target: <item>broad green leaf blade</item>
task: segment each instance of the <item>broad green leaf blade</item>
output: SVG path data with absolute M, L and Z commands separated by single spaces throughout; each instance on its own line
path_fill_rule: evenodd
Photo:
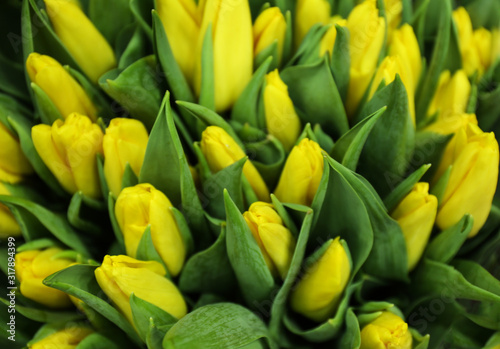
M 170 314 L 156 306 L 136 296 L 132 293 L 130 297 L 130 304 L 135 326 L 144 342 L 145 342 L 150 331 L 150 324 L 152 320 L 157 325 L 157 328 L 161 326 L 161 327 L 175 324 L 178 320 Z M 163 333 L 166 334 L 167 330 Z
M 347 97 L 348 86 L 350 78 L 349 74 L 350 68 L 350 56 L 349 47 L 350 35 L 348 29 L 335 24 L 337 34 L 331 60 L 331 70 L 340 95 L 343 102 L 345 102 Z
M 202 49 L 201 68 L 201 88 L 200 93 L 199 104 L 206 107 L 211 110 L 215 110 L 215 97 L 214 64 L 213 42 L 212 29 L 212 24 L 210 23 L 205 33 Z
M 39 322 L 51 323 L 56 322 L 64 322 L 80 320 L 83 316 L 75 310 L 65 310 L 61 311 L 45 309 L 40 309 L 20 304 L 15 304 L 15 311 L 29 319 Z M 11 304 L 9 299 L 0 298 L 0 302 L 8 306 Z M 7 296 L 8 298 L 8 291 Z
M 34 97 L 34 101 L 40 115 L 42 122 L 46 124 L 51 125 L 57 120 L 59 119 L 63 120 L 64 118 L 59 111 L 52 101 L 42 89 L 36 84 L 32 82 L 31 87 L 33 91 Z
M 151 225 L 148 225 L 141 238 L 138 246 L 136 252 L 136 259 L 146 261 L 155 261 L 163 265 L 167 273 L 167 277 L 171 278 L 168 272 L 168 269 L 158 253 L 154 245 L 151 234 Z

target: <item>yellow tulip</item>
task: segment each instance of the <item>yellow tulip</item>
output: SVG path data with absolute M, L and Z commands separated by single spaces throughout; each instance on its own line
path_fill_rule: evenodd
M 298 48 L 308 32 L 314 24 L 328 24 L 330 18 L 331 8 L 328 0 L 298 0 L 296 6 L 294 34 L 295 47 Z
M 346 252 L 338 237 L 334 240 L 327 241 L 328 246 L 322 256 L 312 265 L 306 270 L 301 279 L 292 291 L 290 300 L 292 309 L 308 318 L 317 322 L 322 322 L 327 320 L 334 315 L 345 289 L 350 276 L 351 268 L 350 262 Z
M 388 311 L 385 311 L 373 321 L 364 327 L 361 332 L 361 344 L 360 349 L 383 349 L 387 348 L 396 349 L 412 349 L 412 334 L 408 330 L 408 325 L 398 316 Z
M 104 172 L 109 189 L 115 196 L 119 195 L 122 185 L 122 180 L 126 165 L 129 164 L 134 173 L 138 176 L 140 172 L 144 158 L 148 141 L 148 132 L 142 123 L 136 119 L 114 118 L 110 123 L 103 138 L 103 148 L 105 160 L 104 165 Z
M 72 194 L 78 191 L 91 198 L 99 198 L 101 194 L 97 166 L 96 153 L 102 154 L 102 143 L 103 135 L 99 125 L 93 124 L 88 117 L 72 112 L 65 121 L 57 120 L 50 126 L 41 124 L 32 127 L 32 136 L 34 145 L 41 158 L 66 191 Z
M 277 187 L 274 193 L 281 202 L 300 204 L 310 206 L 314 198 L 323 174 L 323 157 L 321 148 L 317 143 L 311 140 L 304 138 L 298 145 L 293 148 L 286 162 Z
M 95 276 L 99 285 L 104 292 L 125 316 L 131 324 L 134 324 L 132 312 L 129 300 L 132 293 L 139 298 L 152 304 L 167 312 L 178 319 L 186 315 L 187 311 L 187 307 L 184 299 L 174 283 L 165 277 L 166 273 L 164 268 L 160 263 L 153 261 L 140 261 L 124 255 L 112 256 L 107 255 L 104 258 L 102 265 L 95 269 Z
M 471 90 L 471 85 L 464 71 L 459 69 L 452 77 L 449 71 L 444 71 L 440 76 L 437 89 L 429 107 L 428 114 L 430 117 L 436 113 L 439 113 L 439 118 L 447 118 L 452 115 L 465 113 L 467 106 Z
M 295 111 L 293 103 L 289 95 L 287 86 L 280 78 L 278 69 L 266 75 L 266 86 L 264 90 L 264 98 L 265 116 L 268 133 L 276 137 L 283 145 L 287 151 L 292 148 L 300 133 L 301 129 L 300 119 Z
M 167 267 L 170 274 L 174 276 L 178 275 L 184 263 L 186 255 L 186 248 L 172 211 L 170 210 L 173 206 L 169 200 L 161 191 L 157 190 L 150 184 L 143 183 L 135 186 L 123 189 L 117 199 L 115 207 L 115 215 L 124 237 L 127 254 L 135 258 L 137 249 L 140 241 L 147 227 L 150 226 L 151 232 L 151 237 L 156 250 Z
M 402 18 L 403 7 L 402 0 L 384 0 L 385 9 L 385 13 L 387 18 L 388 36 L 391 37 L 393 32 L 394 32 L 401 22 Z
M 66 326 L 65 328 L 53 333 L 34 343 L 28 346 L 29 349 L 76 349 L 81 341 L 94 332 L 91 328 L 82 326 Z
M 277 46 L 278 57 L 277 58 L 278 64 L 280 64 L 282 59 L 284 44 L 287 24 L 281 10 L 277 7 L 270 7 L 262 12 L 257 18 L 253 26 L 254 50 L 254 56 L 256 56 L 265 49 L 276 42 Z
M 455 114 L 444 117 L 426 127 L 425 131 L 433 132 L 438 134 L 445 135 L 455 134 L 448 143 L 444 151 L 440 162 L 437 167 L 432 184 L 434 184 L 448 168 L 452 164 L 455 150 L 455 143 L 457 138 L 456 134 L 462 129 L 466 129 L 468 124 L 479 125 L 475 114 Z
M 296 243 L 295 239 L 288 228 L 285 227 L 281 218 L 271 204 L 263 202 L 255 202 L 250 206 L 249 210 L 242 214 L 251 231 L 260 249 L 268 267 L 273 275 L 280 275 L 283 280 L 288 273 Z
M 405 24 L 393 32 L 392 39 L 389 49 L 389 55 L 394 56 L 399 56 L 401 60 L 408 68 L 411 74 L 413 85 L 412 87 L 414 92 L 416 90 L 420 77 L 422 69 L 422 60 L 419 45 L 412 27 L 408 24 Z
M 415 123 L 415 91 L 414 87 L 415 85 L 410 67 L 404 62 L 399 55 L 395 56 L 386 56 L 378 68 L 370 88 L 369 99 L 372 98 L 380 84 L 384 81 L 385 85 L 387 85 L 394 81 L 397 74 L 399 75 L 404 85 L 407 92 L 408 104 L 409 109 L 414 125 Z
M 350 79 L 346 104 L 346 110 L 349 115 L 353 115 L 356 111 L 363 96 L 368 87 L 376 69 L 381 49 L 384 41 L 386 26 L 384 18 L 379 16 L 379 12 L 374 3 L 375 2 L 367 1 L 356 6 L 350 14 L 347 20 L 347 25 L 350 35 L 350 42 L 349 46 L 350 50 L 351 65 L 350 70 Z
M 251 15 L 248 1 L 220 0 L 207 0 L 202 3 L 203 16 L 196 54 L 198 60 L 196 64 L 195 87 L 199 95 L 201 87 L 201 55 L 204 38 L 208 26 L 212 23 L 212 28 L 214 72 L 215 104 L 216 111 L 221 112 L 228 110 L 235 102 L 252 77 L 253 69 L 253 39 Z
M 95 122 L 97 115 L 97 110 L 84 90 L 72 76 L 52 57 L 35 53 L 31 53 L 26 62 L 26 68 L 31 81 L 41 88 L 50 99 L 61 114 L 63 118 L 74 112 L 86 115 Z
M 246 155 L 236 142 L 222 128 L 215 126 L 208 126 L 203 132 L 200 144 L 202 152 L 206 159 L 210 168 L 214 172 L 218 172 L 234 163 L 242 158 L 246 157 Z M 243 173 L 253 189 L 259 200 L 264 201 L 269 201 L 269 191 L 264 181 L 259 173 L 252 163 L 247 160 L 243 168 Z
M 117 64 L 113 50 L 107 41 L 85 14 L 74 2 L 65 0 L 44 0 L 47 12 L 55 32 L 75 60 L 89 78 L 95 83 L 101 75 L 114 68 Z
M 19 225 L 14 217 L 8 208 L 8 207 L 0 203 L 0 239 L 5 239 L 10 236 L 16 237 L 21 236 L 21 229 Z M 12 195 L 9 191 L 1 181 L 0 184 L 0 195 Z
M 16 254 L 15 260 L 16 264 L 16 276 L 20 283 L 20 292 L 25 297 L 51 308 L 65 308 L 71 306 L 71 302 L 68 295 L 61 291 L 44 285 L 42 282 L 46 277 L 71 265 L 74 261 L 64 258 L 56 258 L 58 253 L 63 252 L 60 248 L 52 247 L 44 250 L 34 250 L 24 251 Z
M 474 219 L 474 224 L 468 238 L 474 237 L 484 224 L 490 212 L 498 178 L 499 164 L 499 148 L 494 133 L 484 133 L 476 125 L 470 124 L 457 133 L 454 147 L 453 159 L 443 159 L 451 163 L 451 170 L 449 179 L 439 207 L 436 223 L 443 230 L 448 228 L 457 223 L 467 213 L 472 215 Z
M 162 22 L 164 28 L 175 59 L 187 80 L 191 82 L 193 79 L 196 59 L 194 53 L 200 29 L 200 20 L 195 1 L 191 0 L 157 0 L 156 4 L 159 16 Z
M 429 239 L 436 218 L 438 202 L 435 196 L 429 194 L 429 184 L 421 182 L 416 184 L 411 191 L 398 205 L 394 210 L 391 215 L 399 224 L 403 232 L 405 238 L 406 248 L 408 256 L 408 270 L 412 271 L 420 259 Z
M 333 52 L 337 34 L 337 30 L 335 24 L 340 25 L 338 26 L 344 27 L 347 25 L 347 21 L 339 16 L 333 16 L 330 21 L 331 26 L 325 34 L 321 40 L 320 45 L 320 57 L 323 57 L 327 51 L 331 55 Z
M 32 173 L 33 169 L 22 150 L 18 138 L 5 126 L 0 121 L 0 182 L 17 183 L 22 180 L 23 177 Z
M 477 71 L 481 76 L 487 68 L 488 69 L 492 62 L 494 47 L 494 45 L 492 33 L 484 28 L 480 28 L 474 31 L 470 17 L 467 11 L 462 7 L 460 7 L 453 12 L 453 18 L 458 30 L 459 44 L 462 60 L 463 67 L 468 76 L 472 75 Z

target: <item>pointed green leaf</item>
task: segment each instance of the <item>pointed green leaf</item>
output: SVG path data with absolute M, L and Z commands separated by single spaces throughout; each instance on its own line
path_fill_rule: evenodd
M 350 60 L 349 46 L 350 36 L 348 29 L 335 24 L 337 34 L 331 60 L 331 70 L 340 95 L 343 102 L 345 102 L 347 97 L 348 86 L 350 78 L 349 74 Z
M 166 326 L 175 324 L 178 320 L 167 312 L 152 304 L 136 296 L 132 293 L 129 300 L 135 325 L 141 338 L 145 341 L 150 331 L 150 322 L 151 318 L 157 326 Z M 164 334 L 166 334 L 166 330 Z
M 208 108 L 208 109 L 215 110 L 215 92 L 214 69 L 214 61 L 212 28 L 212 24 L 210 23 L 206 30 L 205 34 L 202 48 L 201 69 L 201 88 L 200 93 L 199 104 Z
M 136 259 L 146 261 L 155 261 L 163 265 L 167 273 L 167 277 L 171 278 L 168 272 L 168 269 L 158 253 L 154 245 L 151 234 L 151 225 L 148 225 L 141 238 L 138 246 L 136 252 Z

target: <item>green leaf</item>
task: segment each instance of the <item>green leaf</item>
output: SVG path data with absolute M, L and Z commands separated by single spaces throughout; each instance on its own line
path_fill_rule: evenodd
M 202 183 L 204 196 L 209 200 L 205 210 L 212 216 L 221 219 L 225 219 L 226 215 L 224 200 L 223 190 L 226 189 L 233 199 L 236 205 L 241 212 L 244 209 L 242 191 L 242 174 L 244 164 L 250 160 L 246 157 L 239 160 L 220 171 L 212 175 Z
M 359 115 L 361 119 L 387 105 L 387 109 L 382 115 L 374 126 L 366 141 L 359 160 L 358 172 L 370 182 L 381 196 L 387 195 L 391 191 L 392 178 L 401 179 L 405 173 L 414 150 L 415 142 L 415 128 L 409 112 L 407 92 L 398 74 L 393 82 L 375 93 L 371 100 L 366 103 Z
M 10 206 L 19 207 L 26 210 L 38 220 L 50 233 L 64 244 L 81 253 L 89 257 L 90 253 L 77 232 L 73 230 L 68 221 L 60 214 L 56 214 L 37 204 L 21 198 L 9 196 L 0 196 L 0 202 L 1 202 Z
M 150 40 L 154 42 L 153 38 L 155 34 L 154 33 L 151 27 L 151 16 L 154 20 L 154 15 L 152 16 L 151 15 L 151 9 L 155 7 L 153 0 L 130 0 L 129 4 L 131 11 L 137 22 L 143 30 L 147 35 Z
M 70 224 L 76 228 L 83 231 L 87 232 L 92 235 L 97 236 L 101 236 L 105 234 L 99 221 L 94 221 L 95 217 L 95 209 L 90 212 L 94 213 L 93 217 L 89 217 L 89 210 L 88 205 L 85 205 L 85 201 L 87 200 L 82 192 L 76 192 L 73 196 L 70 202 L 67 212 L 67 218 Z
M 322 130 L 320 125 L 317 123 L 314 127 L 313 131 L 318 143 L 319 144 L 321 149 L 330 154 L 333 149 L 334 145 L 334 142 L 331 137 Z
M 346 312 L 345 321 L 346 326 L 344 334 L 341 338 L 339 348 L 342 349 L 360 348 L 361 342 L 360 327 L 356 316 L 350 307 Z
M 268 59 L 270 59 L 270 63 L 268 71 L 270 71 L 278 68 L 278 61 L 279 57 L 278 46 L 278 42 L 276 39 L 275 41 L 265 48 L 255 56 L 254 61 L 254 65 L 255 67 L 259 67 L 265 63 Z
M 108 200 L 108 211 L 111 224 L 117 243 L 118 243 L 119 251 L 121 251 L 121 254 L 126 254 L 126 251 L 124 242 L 124 238 L 116 218 L 115 211 L 115 200 L 112 195 L 109 195 Z
M 332 157 L 343 165 L 351 170 L 355 171 L 364 145 L 374 126 L 383 113 L 386 111 L 387 107 L 383 107 L 358 123 L 350 130 L 341 137 L 335 144 L 331 153 Z
M 88 7 L 88 16 L 89 18 L 99 31 L 106 39 L 111 46 L 114 47 L 119 34 L 125 25 L 132 23 L 134 19 L 130 10 L 129 4 L 129 0 L 116 0 L 111 2 L 96 0 L 90 0 Z M 111 13 L 114 18 L 119 18 L 119 21 L 110 20 Z
M 46 309 L 40 309 L 32 307 L 20 305 L 18 302 L 15 306 L 15 311 L 29 319 L 39 322 L 46 322 L 48 323 L 64 321 L 74 321 L 82 318 L 81 314 L 74 310 L 70 311 L 58 311 Z M 8 306 L 10 305 L 10 300 L 2 298 L 0 298 L 0 302 Z
M 261 251 L 240 211 L 230 197 L 226 189 L 224 194 L 227 222 L 227 235 L 226 239 L 228 256 L 239 283 L 241 291 L 248 305 L 255 306 L 256 302 L 260 302 L 268 299 L 275 285 L 274 280 L 267 266 Z
M 226 235 L 225 228 L 223 227 L 217 241 L 207 249 L 192 256 L 185 265 L 179 279 L 179 287 L 182 292 L 191 293 L 213 293 L 223 295 L 231 295 L 237 285 L 237 280 L 232 268 L 230 266 L 230 262 L 228 258 L 226 243 Z
M 217 303 L 219 304 L 208 305 L 198 309 L 190 313 L 176 323 L 167 333 L 163 341 L 163 349 L 193 349 L 216 348 L 239 348 L 257 341 L 261 338 L 266 340 L 268 345 L 272 349 L 276 349 L 276 347 L 268 338 L 268 332 L 266 326 L 257 316 L 247 309 L 241 306 L 230 303 Z M 192 335 L 196 332 L 196 336 Z
M 117 41 L 117 48 L 116 50 L 120 56 L 118 63 L 118 69 L 125 69 L 132 64 L 150 53 L 149 48 L 150 44 L 147 40 L 144 32 L 141 27 L 134 23 L 135 24 L 128 25 L 121 31 Z
M 140 339 L 137 335 L 134 329 L 120 312 L 113 307 L 102 298 L 103 293 L 96 280 L 94 274 L 95 266 L 85 265 L 74 265 L 49 276 L 44 280 L 44 284 L 67 293 L 81 300 L 123 330 L 133 342 L 140 345 L 142 343 Z
M 261 125 L 260 122 L 258 107 L 258 103 L 260 95 L 261 88 L 265 80 L 265 76 L 269 69 L 272 60 L 268 58 L 261 64 L 254 74 L 248 85 L 245 88 L 235 103 L 232 109 L 231 120 L 239 121 L 242 125 L 248 122 L 251 126 L 265 128 L 265 125 Z
M 59 111 L 53 102 L 41 88 L 36 84 L 32 82 L 31 87 L 34 93 L 34 101 L 41 119 L 44 124 L 52 125 L 55 121 L 59 119 L 63 120 L 64 118 Z
M 303 116 L 302 123 L 320 124 L 324 131 L 335 138 L 339 137 L 349 130 L 348 122 L 345 110 L 334 80 L 326 59 L 324 59 L 313 65 L 305 65 L 289 67 L 282 71 L 281 77 L 289 89 L 289 93 L 296 109 L 300 111 L 298 114 Z
M 143 122 L 148 129 L 151 129 L 155 121 L 157 115 L 160 109 L 162 90 L 159 84 L 160 79 L 158 71 L 156 68 L 156 60 L 154 56 L 147 56 L 132 64 L 121 72 L 117 69 L 111 71 L 105 74 L 99 79 L 99 83 L 102 89 L 122 106 L 135 118 Z
M 457 223 L 451 227 L 441 232 L 432 240 L 429 243 L 425 250 L 424 257 L 438 262 L 449 263 L 455 256 L 467 238 L 467 237 L 473 226 L 473 218 L 471 215 L 467 214 Z
M 180 167 L 178 150 L 175 148 L 172 134 L 175 133 L 175 128 L 171 129 L 167 119 L 172 112 L 170 106 L 170 93 L 167 91 L 158 114 L 157 119 L 150 134 L 145 156 L 139 177 L 139 183 L 149 183 L 166 195 L 174 205 L 178 205 L 181 201 L 180 174 Z
M 386 196 L 384 200 L 384 204 L 388 211 L 390 212 L 410 193 L 413 188 L 420 180 L 431 166 L 430 164 L 426 164 L 428 165 L 423 165 L 409 176 L 403 181 L 393 190 Z
M 30 250 L 43 249 L 58 245 L 56 241 L 52 239 L 47 238 L 43 238 L 41 239 L 33 240 L 25 243 L 20 246 L 19 245 L 16 249 L 17 253 Z
M 264 180 L 268 188 L 274 188 L 277 184 L 286 159 L 286 153 L 281 143 L 273 136 L 269 135 L 266 139 L 258 142 L 250 143 L 246 144 L 247 151 L 252 157 L 252 163 L 256 168 Z
M 136 296 L 132 293 L 130 297 L 130 304 L 135 326 L 144 342 L 145 341 L 150 331 L 150 325 L 151 319 L 156 324 L 156 328 L 170 326 L 176 323 L 177 319 L 167 312 L 152 304 Z M 164 335 L 168 332 L 165 330 Z
M 138 179 L 132 168 L 128 162 L 125 166 L 125 168 L 122 179 L 122 189 L 129 187 L 132 187 L 138 184 Z
M 148 225 L 141 238 L 136 251 L 136 259 L 146 261 L 155 261 L 163 265 L 167 273 L 167 277 L 170 278 L 167 266 L 165 264 L 158 253 L 154 245 L 151 234 L 151 225 Z
M 189 256 L 194 250 L 194 243 L 193 239 L 192 234 L 183 213 L 174 207 L 170 207 L 170 210 L 175 219 L 178 228 L 186 250 L 186 254 Z
M 430 193 L 433 195 L 437 197 L 439 205 L 441 204 L 443 195 L 444 195 L 449 179 L 451 173 L 452 167 L 453 166 L 449 166 L 447 170 L 443 173 L 436 183 L 432 186 Z
M 116 336 L 106 336 L 100 333 L 92 333 L 83 339 L 78 345 L 78 349 L 117 349 L 128 348 L 132 346 L 121 338 Z
M 202 48 L 201 69 L 201 88 L 200 93 L 199 104 L 206 107 L 211 110 L 215 110 L 215 94 L 214 67 L 214 56 L 213 49 L 212 28 L 212 24 L 210 23 L 207 28 L 205 34 Z
M 340 95 L 343 102 L 345 103 L 347 96 L 348 86 L 350 78 L 349 72 L 350 64 L 350 52 L 349 47 L 350 35 L 348 29 L 335 24 L 337 34 L 331 60 L 331 70 Z

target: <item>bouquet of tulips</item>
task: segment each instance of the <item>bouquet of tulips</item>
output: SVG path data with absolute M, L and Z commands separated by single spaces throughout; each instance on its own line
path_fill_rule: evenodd
M 3 0 L 0 6 L 0 295 L 1 348 L 104 349 L 268 349 L 289 348 L 390 349 L 500 349 L 500 195 L 495 195 L 499 176 L 500 88 L 500 1 L 494 0 Z

